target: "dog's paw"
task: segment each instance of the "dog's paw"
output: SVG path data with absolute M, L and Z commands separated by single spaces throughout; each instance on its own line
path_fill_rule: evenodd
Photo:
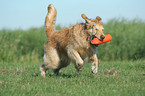
M 43 71 L 41 71 L 41 77 L 42 75 L 45 79 L 45 72 Z
M 80 73 L 83 68 L 83 65 L 80 64 L 76 64 L 75 68 L 77 69 L 78 73 Z
M 81 70 L 83 69 L 83 65 L 79 64 L 78 65 L 78 69 Z
M 92 70 L 92 73 L 97 74 L 98 71 L 96 70 Z
M 92 66 L 92 73 L 96 74 L 98 72 L 98 68 L 96 66 Z

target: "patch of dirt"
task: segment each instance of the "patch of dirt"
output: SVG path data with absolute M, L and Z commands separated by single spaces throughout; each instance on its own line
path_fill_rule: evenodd
M 0 81 L 0 84 L 4 83 L 2 82 L 4 81 Z
M 11 73 L 5 70 L 0 70 L 0 74 L 8 74 Z
M 110 75 L 117 76 L 118 71 L 116 69 L 112 68 L 113 69 L 110 69 L 106 71 L 104 71 L 105 76 L 106 75 L 109 74 Z
M 9 71 L 3 69 L 1 70 L 0 68 L 0 74 L 17 74 L 18 75 L 23 73 L 24 71 L 21 69 L 16 68 L 18 69 L 14 71 L 15 70 Z

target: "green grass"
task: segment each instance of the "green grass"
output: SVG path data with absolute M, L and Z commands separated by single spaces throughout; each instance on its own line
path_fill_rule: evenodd
M 85 64 L 84 68 L 81 74 L 77 74 L 73 64 L 68 67 L 64 69 L 63 68 L 60 76 L 55 76 L 51 70 L 46 73 L 46 78 L 40 77 L 39 66 L 43 63 L 44 45 L 47 41 L 47 38 L 43 27 L 37 28 L 31 28 L 27 30 L 23 30 L 19 29 L 13 30 L 6 29 L 0 30 L 0 96 L 36 96 L 34 95 L 43 96 L 83 96 L 81 95 L 88 96 L 144 96 L 145 94 L 145 53 L 145 38 L 144 40 L 145 34 L 145 22 L 141 20 L 137 19 L 132 20 L 128 21 L 129 20 L 123 19 L 113 19 L 104 24 L 105 34 L 111 34 L 113 38 L 111 42 L 106 43 L 99 46 L 97 56 L 102 61 L 99 67 L 99 71 L 96 75 L 91 73 L 91 64 Z M 64 28 L 60 25 L 56 26 L 57 30 Z
M 84 68 L 81 74 L 77 74 L 73 64 L 64 69 L 62 69 L 60 76 L 57 76 L 53 75 L 52 71 L 48 71 L 46 75 L 46 79 L 40 76 L 39 67 L 41 63 L 42 62 L 34 62 L 28 63 L 30 62 L 16 63 L 0 63 L 0 96 L 16 96 L 20 95 L 26 96 L 24 95 L 31 96 L 41 96 L 39 95 L 46 96 L 83 96 L 81 95 L 88 96 L 144 96 L 145 94 L 145 65 L 145 61 L 102 61 L 99 67 L 99 71 L 96 75 L 91 73 L 91 64 L 85 64 Z

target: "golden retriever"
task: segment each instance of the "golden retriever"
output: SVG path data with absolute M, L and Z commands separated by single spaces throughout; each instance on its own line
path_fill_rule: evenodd
M 84 14 L 81 15 L 82 17 L 86 22 L 84 23 L 77 24 L 71 27 L 67 28 L 57 31 L 54 30 L 54 28 L 57 12 L 55 8 L 51 3 L 48 7 L 48 13 L 45 20 L 45 28 L 46 34 L 48 38 L 48 42 L 44 45 L 44 65 L 43 63 L 40 67 L 41 75 L 45 77 L 45 74 L 46 70 L 50 69 L 54 69 L 53 70 L 55 74 L 59 74 L 60 69 L 65 67 L 69 65 L 72 62 L 79 73 L 82 69 L 84 64 L 84 61 L 91 61 L 92 65 L 92 71 L 93 73 L 97 73 L 98 69 L 98 60 L 96 55 L 97 47 L 99 46 L 95 45 L 93 45 L 89 42 L 95 37 L 96 37 L 102 40 L 105 38 L 104 33 L 104 29 L 102 21 L 101 23 L 101 19 L 98 15 L 96 18 L 97 19 L 88 19 L 86 15 Z

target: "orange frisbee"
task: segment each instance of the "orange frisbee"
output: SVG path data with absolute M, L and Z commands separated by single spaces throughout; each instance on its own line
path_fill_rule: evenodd
M 97 39 L 99 38 L 94 38 L 91 42 L 91 44 L 95 44 L 96 45 L 100 44 L 111 41 L 112 40 L 112 36 L 110 34 L 106 34 L 104 39 L 102 40 Z

